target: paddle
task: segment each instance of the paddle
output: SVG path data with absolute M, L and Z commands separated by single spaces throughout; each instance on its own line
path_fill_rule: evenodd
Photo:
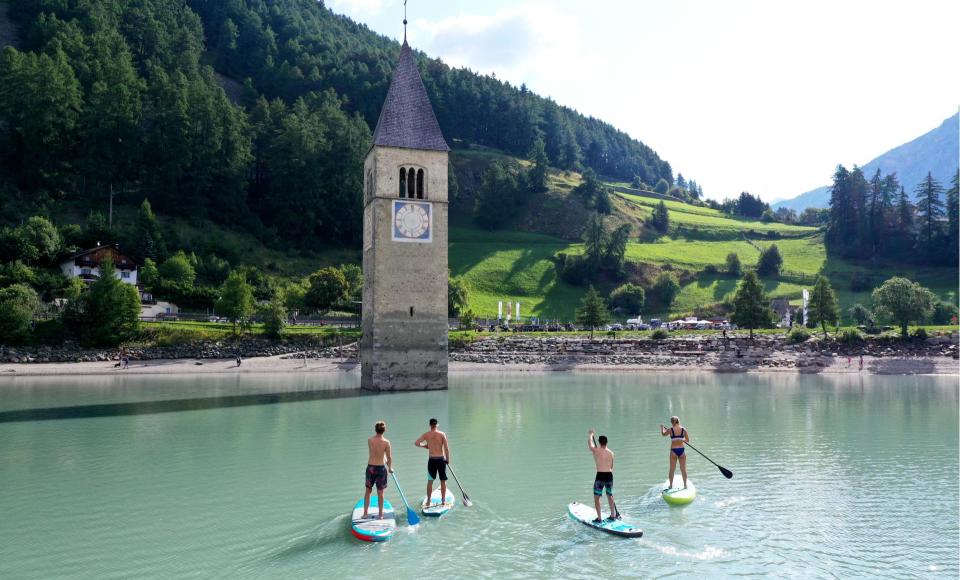
M 395 484 L 407 511 L 407 520 L 409 525 L 414 526 L 418 525 L 420 522 L 420 518 L 410 507 L 405 497 L 394 472 L 391 471 Z
M 731 479 L 733 477 L 733 473 L 729 470 L 717 464 L 689 443 L 689 442 L 685 442 L 685 445 L 691 448 L 706 459 L 711 463 L 717 467 L 720 471 L 727 479 Z
M 621 519 L 621 514 L 620 514 L 615 502 L 616 501 L 612 499 L 612 495 L 607 497 L 611 497 L 611 500 L 613 503 L 615 515 L 613 516 L 617 519 Z M 597 442 L 595 436 L 591 436 L 592 439 L 595 447 L 598 447 Z
M 466 507 L 472 507 L 472 502 L 469 498 L 449 464 L 447 464 L 447 468 L 453 476 L 462 494 L 463 502 Z

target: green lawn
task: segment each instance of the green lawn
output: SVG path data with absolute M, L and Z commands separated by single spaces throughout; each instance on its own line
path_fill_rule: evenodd
M 558 280 L 552 258 L 559 252 L 567 251 L 570 245 L 556 238 L 519 232 L 491 232 L 468 228 L 452 228 L 450 234 L 449 262 L 452 276 L 464 278 L 470 287 L 470 307 L 478 317 L 495 317 L 497 313 L 497 301 L 521 302 L 521 315 L 525 318 L 531 316 L 571 319 L 584 290 Z
M 814 227 L 790 225 L 772 222 L 768 223 L 741 218 L 732 217 L 712 208 L 695 206 L 672 200 L 662 200 L 669 211 L 670 216 L 671 230 L 678 226 L 707 231 L 721 231 L 731 233 L 748 232 L 752 230 L 758 233 L 776 232 L 783 236 L 807 236 L 815 233 L 819 229 Z M 617 195 L 640 207 L 647 214 L 651 213 L 653 207 L 660 203 L 661 199 L 618 192 Z

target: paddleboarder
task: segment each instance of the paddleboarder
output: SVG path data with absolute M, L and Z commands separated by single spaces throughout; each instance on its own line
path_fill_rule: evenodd
M 367 519 L 371 517 L 368 513 L 371 494 L 375 484 L 377 488 L 378 504 L 378 519 L 383 519 L 383 513 L 384 503 L 383 494 L 388 482 L 388 471 L 393 474 L 392 461 L 392 451 L 390 441 L 384 437 L 387 425 L 382 420 L 375 423 L 375 435 L 368 439 L 368 464 L 365 471 L 365 492 L 362 519 Z
M 683 488 L 687 489 L 686 457 L 684 443 L 689 441 L 689 434 L 681 424 L 677 416 L 670 417 L 671 427 L 667 428 L 662 423 L 660 426 L 662 436 L 670 436 L 671 440 L 671 446 L 669 456 L 669 467 L 668 488 L 673 486 L 673 479 L 677 462 L 679 460 L 681 472 L 683 480 Z
M 599 436 L 599 446 L 595 445 L 594 440 L 595 430 L 591 429 L 588 434 L 588 448 L 594 456 L 597 471 L 593 487 L 594 500 L 597 517 L 593 522 L 600 524 L 603 520 L 601 510 L 601 497 L 605 490 L 609 504 L 610 510 L 609 520 L 614 520 L 618 516 L 613 495 L 613 480 L 614 452 L 607 447 L 608 439 L 604 434 Z
M 447 479 L 446 468 L 450 458 L 450 452 L 448 440 L 446 434 L 438 429 L 438 421 L 435 417 L 429 420 L 430 429 L 419 437 L 415 442 L 416 447 L 428 450 L 429 454 L 427 468 L 428 473 L 427 490 L 424 507 L 429 507 L 432 495 L 434 482 L 439 475 L 441 490 L 441 505 L 446 505 L 446 485 Z

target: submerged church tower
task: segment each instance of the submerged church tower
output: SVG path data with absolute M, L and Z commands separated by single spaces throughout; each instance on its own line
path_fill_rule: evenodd
M 363 290 L 361 356 L 361 388 L 379 391 L 446 389 L 448 366 L 447 340 L 448 222 L 447 173 L 449 147 L 443 137 L 410 48 L 405 38 L 364 166 L 363 263 L 364 286 Z

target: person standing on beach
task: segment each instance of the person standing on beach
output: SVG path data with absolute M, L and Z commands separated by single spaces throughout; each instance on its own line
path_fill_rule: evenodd
M 240 366 L 242 361 L 240 353 L 237 353 L 236 358 L 236 366 L 238 367 Z
M 378 519 L 383 519 L 383 508 L 384 504 L 383 495 L 384 490 L 387 486 L 388 480 L 387 472 L 393 473 L 392 460 L 392 450 L 390 441 L 383 436 L 386 430 L 386 424 L 382 420 L 375 423 L 375 435 L 368 439 L 368 464 L 365 470 L 365 488 L 363 513 L 360 519 L 367 519 L 371 517 L 368 513 L 371 494 L 374 484 L 377 488 L 378 506 Z
M 430 507 L 434 481 L 439 475 L 441 490 L 441 505 L 446 505 L 446 484 L 447 480 L 446 467 L 450 460 L 450 452 L 448 440 L 446 434 L 438 429 L 438 421 L 435 417 L 429 420 L 430 429 L 418 438 L 415 442 L 416 447 L 428 450 L 429 455 L 427 466 L 428 477 L 426 497 L 424 503 L 424 507 Z
M 859 370 L 862 371 L 863 369 L 864 361 L 862 353 L 859 356 Z
M 601 497 L 605 489 L 610 509 L 610 520 L 616 519 L 619 515 L 616 509 L 613 494 L 613 470 L 615 453 L 607 448 L 608 438 L 604 435 L 599 435 L 599 446 L 595 445 L 594 438 L 595 430 L 591 429 L 588 433 L 588 448 L 593 455 L 596 466 L 596 474 L 593 486 L 594 501 L 597 517 L 592 523 L 599 523 L 603 521 L 601 510 Z
M 671 427 L 667 428 L 662 423 L 660 426 L 662 436 L 670 436 L 671 440 L 671 446 L 669 456 L 669 465 L 668 488 L 672 487 L 677 462 L 679 460 L 684 490 L 687 486 L 686 460 L 684 443 L 689 441 L 689 434 L 681 424 L 677 416 L 670 417 Z

